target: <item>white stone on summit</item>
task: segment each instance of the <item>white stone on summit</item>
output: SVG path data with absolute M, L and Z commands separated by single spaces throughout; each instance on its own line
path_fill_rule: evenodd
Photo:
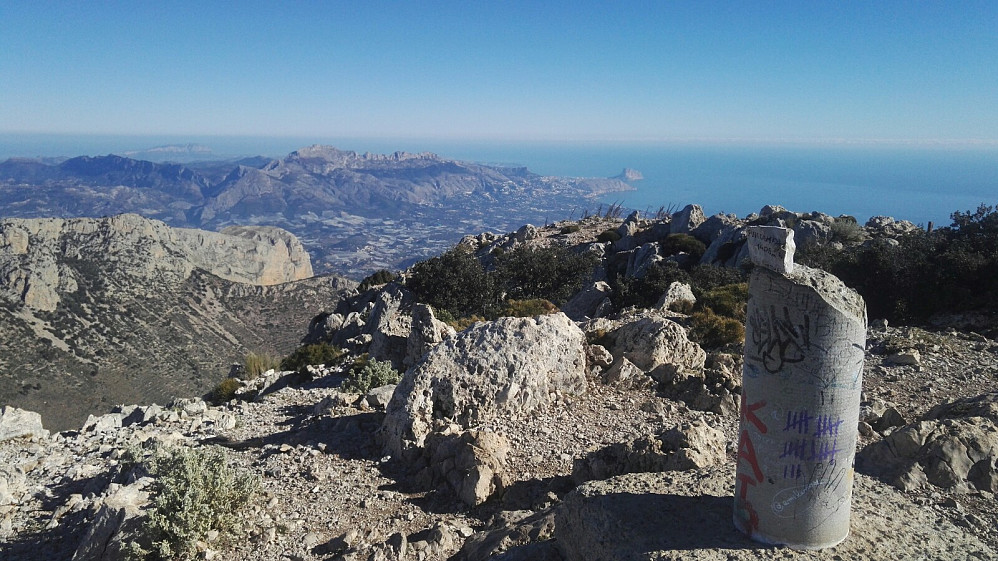
M 793 229 L 771 226 L 753 226 L 748 228 L 747 235 L 750 258 L 754 264 L 784 275 L 789 275 L 793 273 L 794 267 L 793 259 L 796 247 L 794 240 L 794 233 Z

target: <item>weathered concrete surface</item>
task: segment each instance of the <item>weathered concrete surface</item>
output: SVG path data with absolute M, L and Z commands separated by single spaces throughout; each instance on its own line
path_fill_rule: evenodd
M 848 536 L 853 466 L 856 445 L 866 330 L 866 309 L 862 298 L 829 273 L 797 265 L 789 277 L 757 265 L 750 277 L 741 412 L 738 446 L 734 520 L 737 527 L 757 540 L 803 548 L 822 548 L 836 544 Z

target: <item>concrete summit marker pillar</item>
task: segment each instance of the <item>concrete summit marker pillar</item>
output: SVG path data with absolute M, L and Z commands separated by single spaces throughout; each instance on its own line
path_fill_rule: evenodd
M 749 252 L 755 267 L 750 277 L 734 504 L 734 525 L 757 541 L 805 549 L 829 548 L 845 539 L 849 532 L 852 489 L 866 333 L 866 305 L 860 296 L 827 272 L 793 264 L 793 230 L 774 227 L 750 227 L 748 234 Z

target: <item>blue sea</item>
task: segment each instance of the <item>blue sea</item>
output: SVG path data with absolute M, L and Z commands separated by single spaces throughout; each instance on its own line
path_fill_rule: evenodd
M 444 157 L 493 164 L 525 166 L 538 174 L 580 177 L 614 176 L 627 167 L 641 172 L 645 179 L 633 183 L 637 191 L 610 194 L 587 210 L 595 212 L 600 204 L 620 203 L 626 208 L 653 212 L 662 207 L 680 208 L 689 203 L 700 204 L 708 215 L 721 212 L 744 216 L 768 204 L 778 204 L 796 212 L 820 211 L 832 215 L 849 214 L 864 222 L 871 216 L 887 215 L 921 224 L 949 225 L 951 212 L 974 210 L 981 204 L 998 205 L 998 146 L 898 145 L 758 145 L 659 143 L 555 142 L 513 142 L 401 139 L 103 136 L 0 135 L 0 160 L 12 157 L 95 155 L 147 149 L 159 145 L 197 143 L 210 147 L 216 157 L 260 155 L 280 157 L 300 147 L 320 143 L 360 152 L 431 151 Z

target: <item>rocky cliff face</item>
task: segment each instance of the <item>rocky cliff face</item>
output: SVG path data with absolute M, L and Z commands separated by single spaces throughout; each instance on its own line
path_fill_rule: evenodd
M 54 311 L 60 301 L 60 294 L 75 293 L 78 288 L 79 267 L 86 263 L 101 262 L 117 274 L 141 280 L 183 282 L 196 268 L 226 280 L 250 284 L 271 285 L 312 277 L 311 262 L 301 243 L 290 233 L 274 227 L 231 227 L 220 233 L 189 229 L 174 229 L 161 222 L 128 214 L 99 219 L 8 219 L 0 221 L 0 293 L 8 302 L 19 303 L 36 310 Z
M 234 227 L 222 232 L 170 228 L 163 223 L 131 214 L 98 219 L 9 219 L 0 221 L 0 338 L 0 402 L 39 410 L 59 429 L 79 423 L 88 413 L 103 410 L 117 402 L 150 402 L 206 391 L 249 351 L 289 352 L 297 342 L 296 334 L 317 311 L 332 305 L 352 283 L 335 277 L 313 278 L 310 260 L 301 243 L 291 233 L 273 227 Z

